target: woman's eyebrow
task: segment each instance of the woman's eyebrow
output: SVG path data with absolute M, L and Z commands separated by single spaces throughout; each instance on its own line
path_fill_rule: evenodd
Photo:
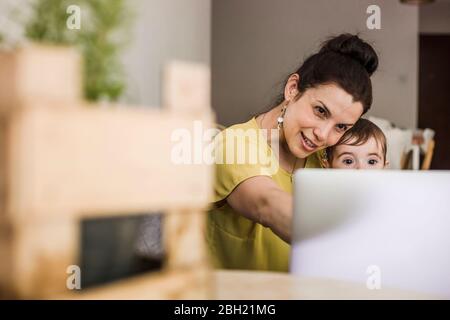
M 320 100 L 316 100 L 322 104 L 322 106 L 325 110 L 325 113 L 326 111 L 328 117 L 331 117 L 332 115 L 330 111 L 326 105 Z M 354 127 L 354 122 L 353 124 L 347 123 L 342 123 L 342 125 L 348 126 L 350 129 L 353 125 Z

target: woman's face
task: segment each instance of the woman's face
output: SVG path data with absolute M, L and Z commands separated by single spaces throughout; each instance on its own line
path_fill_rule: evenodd
M 285 140 L 292 154 L 299 158 L 305 158 L 313 153 L 317 151 L 336 144 L 343 134 L 359 119 L 363 112 L 363 107 L 361 102 L 354 102 L 352 96 L 335 84 L 326 84 L 313 88 L 308 89 L 296 100 L 290 96 L 294 97 L 296 93 L 296 82 L 294 81 L 291 88 L 288 87 L 290 83 L 286 86 L 285 95 L 289 103 L 286 110 L 283 124 Z

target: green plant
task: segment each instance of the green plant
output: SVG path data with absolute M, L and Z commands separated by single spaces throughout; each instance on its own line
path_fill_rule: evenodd
M 25 23 L 25 36 L 33 41 L 76 46 L 82 53 L 84 60 L 84 92 L 87 99 L 92 101 L 103 100 L 116 101 L 121 95 L 125 88 L 124 72 L 120 59 L 120 51 L 125 46 L 128 35 L 128 30 L 131 20 L 131 12 L 124 0 L 35 0 L 31 4 L 31 18 Z M 70 29 L 65 25 L 70 15 L 66 11 L 70 5 L 78 5 L 81 10 L 81 29 Z

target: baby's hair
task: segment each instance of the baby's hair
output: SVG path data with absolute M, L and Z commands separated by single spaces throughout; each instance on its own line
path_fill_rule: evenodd
M 372 137 L 376 140 L 377 144 L 381 145 L 384 161 L 386 164 L 386 159 L 387 147 L 386 138 L 384 134 L 380 128 L 372 122 L 364 118 L 360 118 L 353 127 L 346 131 L 336 145 L 327 148 L 325 154 L 327 160 L 330 164 L 332 162 L 334 154 L 333 154 L 336 147 L 343 144 L 355 146 L 359 146 L 364 144 Z

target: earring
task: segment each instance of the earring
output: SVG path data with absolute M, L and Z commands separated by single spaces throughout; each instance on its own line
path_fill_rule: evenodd
M 288 104 L 284 105 L 281 111 L 281 115 L 277 118 L 277 128 L 280 129 L 281 129 L 282 125 L 284 121 L 284 117 L 287 107 Z
M 326 149 L 320 152 L 319 160 L 322 167 L 327 167 L 328 163 L 328 153 Z

